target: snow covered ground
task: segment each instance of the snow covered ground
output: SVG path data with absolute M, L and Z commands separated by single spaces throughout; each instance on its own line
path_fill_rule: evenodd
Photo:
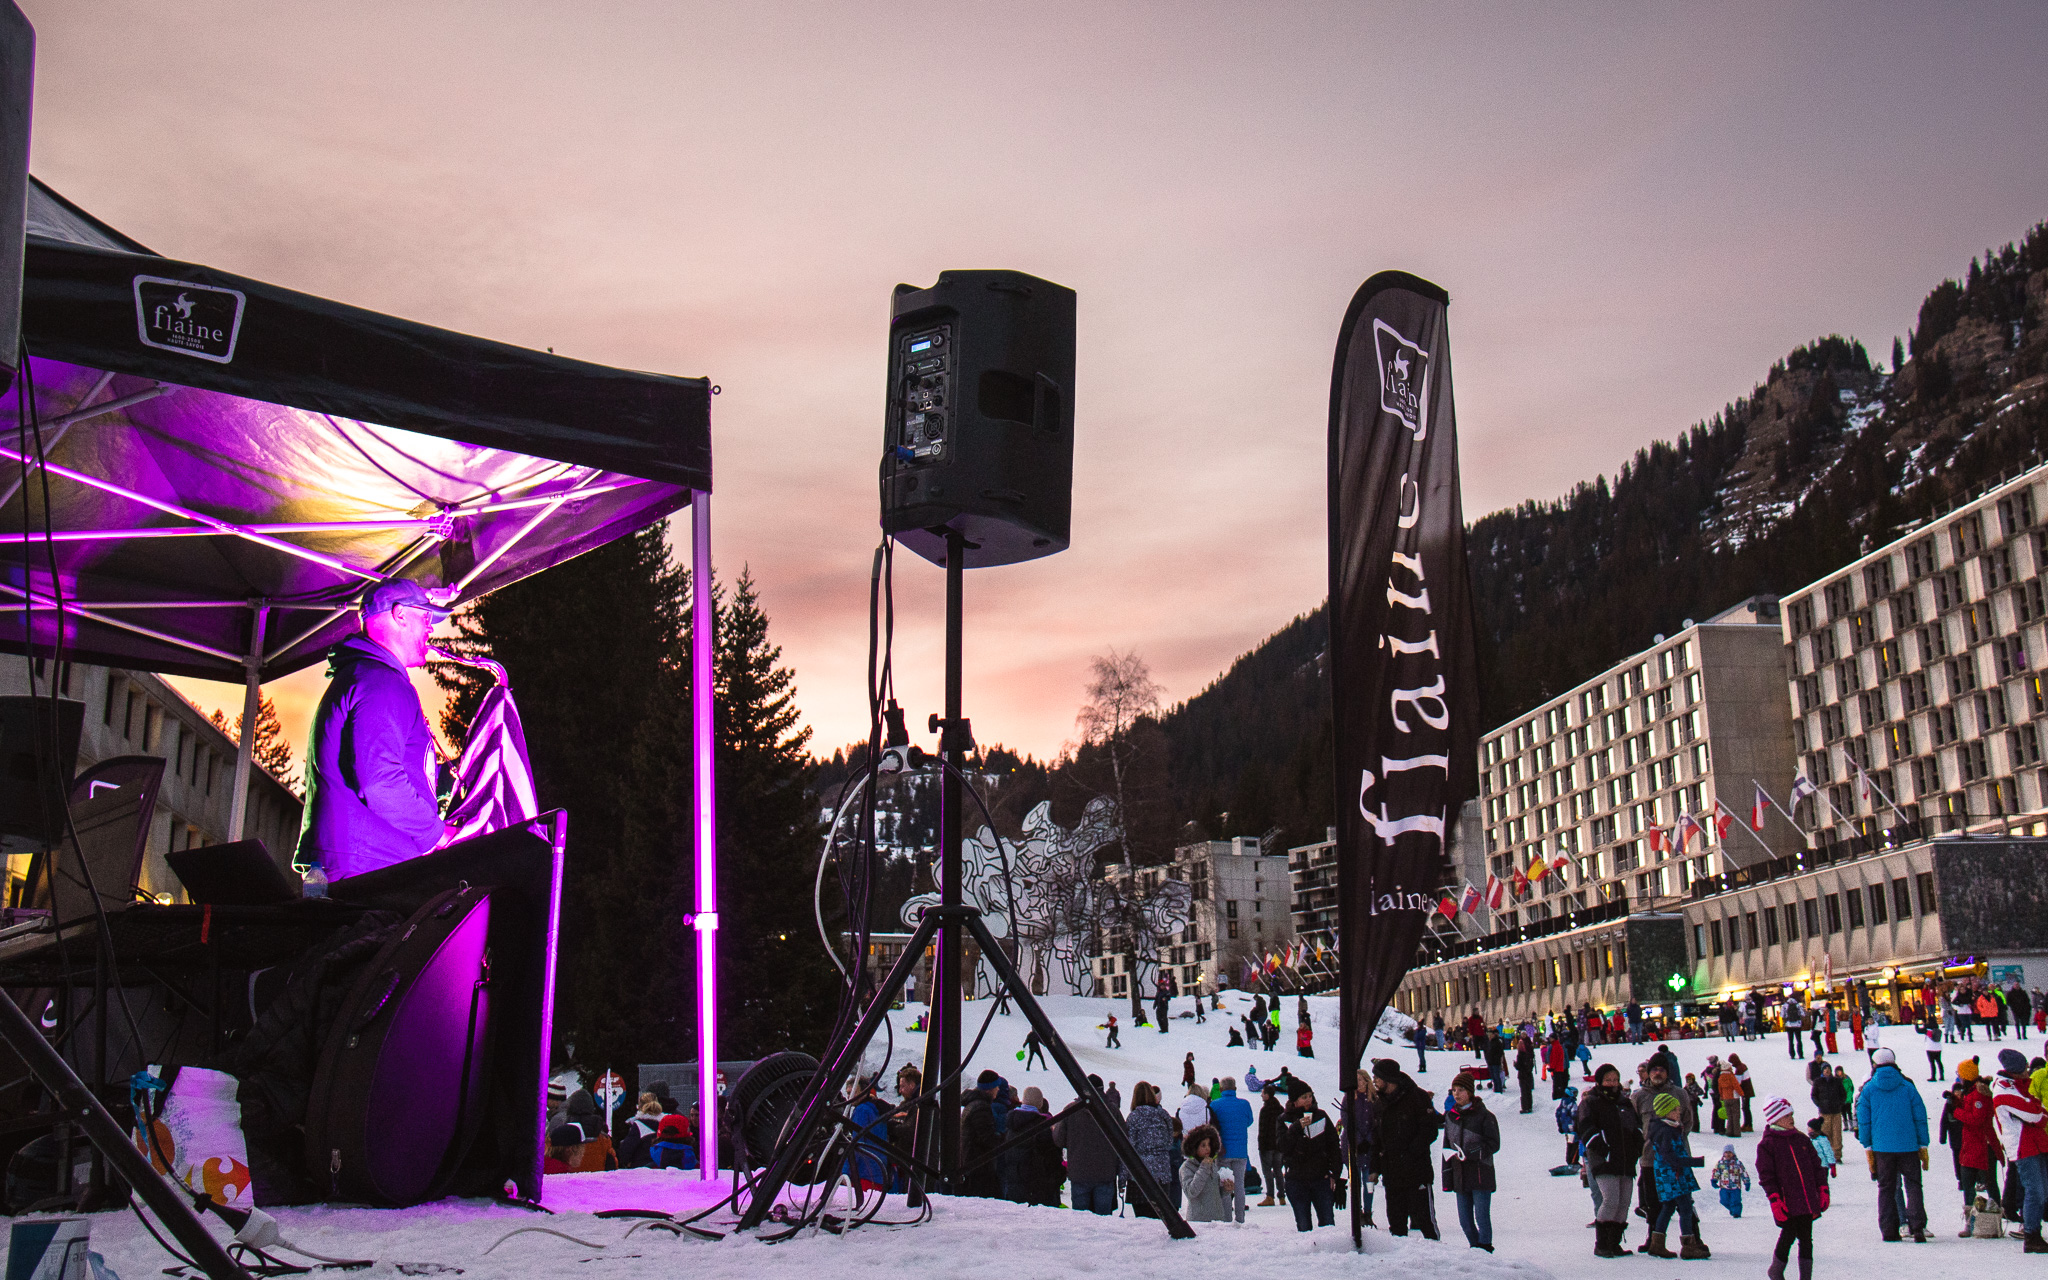
M 420 1263 L 460 1269 L 471 1278 L 668 1274 L 681 1265 L 700 1278 L 834 1273 L 1030 1280 L 1055 1276 L 1286 1275 L 1292 1280 L 1426 1268 L 1432 1279 L 1573 1276 L 1612 1269 L 1633 1276 L 1677 1274 L 1698 1280 L 1761 1275 L 1776 1233 L 1761 1192 L 1751 1191 L 1742 1220 L 1731 1220 L 1709 1188 L 1696 1197 L 1712 1261 L 1594 1260 L 1590 1201 L 1576 1179 L 1548 1176 L 1563 1155 L 1544 1081 L 1538 1084 L 1536 1113 L 1522 1116 L 1512 1082 L 1506 1095 L 1485 1095 L 1503 1123 L 1493 1257 L 1466 1247 L 1449 1195 L 1436 1196 L 1443 1242 L 1368 1232 L 1366 1257 L 1352 1255 L 1344 1225 L 1297 1235 L 1287 1208 L 1253 1208 L 1246 1226 L 1196 1224 L 1197 1240 L 1175 1243 L 1151 1220 L 937 1197 L 933 1221 L 914 1227 L 869 1226 L 847 1236 L 809 1235 L 771 1246 L 737 1235 L 715 1242 L 641 1230 L 626 1238 L 631 1222 L 591 1217 L 599 1209 L 627 1207 L 686 1212 L 724 1196 L 692 1174 L 644 1170 L 551 1178 L 544 1193 L 553 1217 L 464 1200 L 398 1211 L 319 1207 L 277 1212 L 286 1237 L 324 1255 L 379 1260 L 371 1275 L 421 1274 Z M 1264 1078 L 1287 1066 L 1329 1102 L 1335 1099 L 1336 1001 L 1312 997 L 1317 1059 L 1224 1047 L 1234 1016 L 1250 999 L 1232 992 L 1206 1025 L 1175 1018 L 1168 1034 L 1128 1025 L 1128 1003 L 1055 996 L 1044 1002 L 1085 1069 L 1117 1083 L 1127 1103 L 1134 1083 L 1146 1079 L 1178 1095 L 1182 1055 L 1193 1050 L 1199 1079 L 1243 1073 L 1249 1064 Z M 2016 1241 L 1959 1240 L 1960 1206 L 1946 1149 L 1936 1147 L 1927 1183 L 1932 1244 L 1880 1244 L 1875 1221 L 1875 1192 L 1853 1138 L 1834 1191 L 1834 1207 L 1815 1228 L 1819 1273 L 1839 1275 L 1856 1266 L 1923 1280 L 1990 1280 L 2027 1271 Z M 1741 1053 L 1762 1097 L 1776 1092 L 1791 1098 L 1802 1121 L 1813 1112 L 1800 1063 L 1790 1060 L 1780 1037 L 1730 1045 L 1718 1039 L 1673 1042 L 1686 1071 L 1697 1071 L 1710 1053 Z M 1017 1056 L 1027 1024 L 1015 1013 L 995 1019 L 969 1070 L 994 1067 L 1016 1086 L 1038 1085 L 1057 1109 L 1072 1095 L 1056 1071 L 1025 1071 Z M 169 1261 L 128 1213 L 96 1215 L 93 1245 L 125 1280 L 144 1280 Z M 1464 1055 L 1432 1053 L 1420 1082 L 1440 1098 Z M 900 1016 L 887 1071 L 922 1058 L 922 1036 L 905 1034 Z M 1923 1043 L 1893 1032 L 1908 1077 L 1925 1082 Z M 1629 1073 L 1649 1049 L 1623 1046 L 1594 1052 Z M 1097 1026 L 1112 1009 L 1119 1014 L 1124 1048 L 1106 1049 Z M 1975 1051 L 1989 1064 L 1993 1047 L 1981 1041 L 1948 1047 L 1949 1070 Z M 1703 1132 L 1693 1146 L 1712 1165 L 1724 1140 Z M 1412 1073 L 1414 1051 L 1377 1043 L 1374 1056 L 1397 1056 Z M 966 1039 L 971 1042 L 990 1006 L 970 1003 Z M 1859 1083 L 1868 1072 L 1862 1054 L 1840 1054 Z M 537 1233 L 503 1237 L 535 1225 L 563 1232 L 588 1245 Z M 1931 1116 L 1939 1116 L 1939 1085 L 1920 1084 Z M 1753 1174 L 1755 1137 L 1734 1142 Z M 1293 1042 L 1294 1003 L 1283 1008 L 1284 1042 Z M 1628 1243 L 1641 1243 L 1643 1224 L 1635 1219 Z

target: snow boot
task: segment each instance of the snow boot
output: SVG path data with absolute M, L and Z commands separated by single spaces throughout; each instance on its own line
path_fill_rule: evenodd
M 1772 1261 L 1766 1272 L 1768 1280 L 1786 1280 L 1786 1274 L 1787 1258 L 1774 1256 Z
M 1278 1203 L 1272 1195 L 1268 1194 L 1265 1198 L 1257 1202 L 1257 1207 L 1270 1207 L 1274 1206 Z
M 1647 1242 L 1636 1251 L 1641 1254 L 1662 1259 L 1673 1259 L 1679 1256 L 1665 1247 L 1666 1232 L 1653 1231 L 1648 1234 Z
M 2031 1254 L 2048 1253 L 2048 1241 L 2044 1241 L 2040 1231 L 2024 1235 L 2023 1253 Z
M 1621 1246 L 1621 1241 L 1627 1225 L 1620 1222 L 1601 1221 L 1596 1223 L 1596 1240 L 1594 1251 L 1595 1257 L 1610 1258 L 1626 1256 L 1626 1252 Z
M 1685 1260 L 1703 1260 L 1711 1258 L 1711 1252 L 1698 1234 L 1682 1236 L 1679 1257 Z

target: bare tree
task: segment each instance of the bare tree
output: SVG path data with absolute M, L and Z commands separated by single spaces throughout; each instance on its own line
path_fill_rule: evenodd
M 1147 663 L 1136 652 L 1120 653 L 1112 648 L 1107 655 L 1093 658 L 1087 699 L 1076 718 L 1085 744 L 1102 746 L 1110 763 L 1113 792 L 1119 815 L 1119 845 L 1126 867 L 1133 864 L 1129 833 L 1128 781 L 1137 747 L 1133 732 L 1142 718 L 1158 716 L 1163 689 L 1151 678 Z

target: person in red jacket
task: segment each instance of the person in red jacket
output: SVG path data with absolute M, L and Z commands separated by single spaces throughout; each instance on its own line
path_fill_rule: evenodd
M 1793 1244 L 1797 1242 L 1800 1280 L 1811 1280 L 1813 1261 L 1812 1228 L 1814 1220 L 1826 1211 L 1831 1200 L 1828 1182 L 1819 1157 L 1810 1139 L 1795 1128 L 1792 1104 L 1781 1096 L 1768 1099 L 1762 1108 L 1765 1128 L 1758 1141 L 1756 1156 L 1756 1180 L 1766 1194 L 1780 1232 L 1767 1273 L 1771 1280 L 1785 1280 L 1786 1266 Z
M 1544 1066 L 1551 1079 L 1553 1100 L 1562 1100 L 1569 1083 L 1568 1065 L 1562 1036 L 1553 1036 L 1544 1049 Z
M 1994 1118 L 1998 1141 L 2025 1190 L 2022 1214 L 2024 1253 L 2048 1253 L 2048 1244 L 2041 1235 L 2044 1196 L 2048 1196 L 2048 1116 L 2040 1099 L 2030 1092 L 2029 1064 L 2024 1052 L 2007 1048 L 1999 1054 L 2000 1070 L 1993 1094 Z
M 1994 1126 L 1994 1103 L 1989 1082 L 1981 1077 L 1966 1091 L 1958 1093 L 1952 1110 L 1957 1136 L 1957 1161 L 1965 1215 L 1964 1230 L 1958 1234 L 1966 1237 L 1972 1234 L 1970 1215 L 1976 1192 L 1983 1188 L 1995 1199 L 1999 1197 L 1998 1181 L 1993 1172 L 2001 1154 Z

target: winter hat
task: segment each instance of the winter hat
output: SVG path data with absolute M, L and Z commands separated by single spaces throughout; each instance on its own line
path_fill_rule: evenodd
M 1735 1149 L 1732 1143 L 1724 1144 L 1723 1153 L 1732 1157 L 1735 1153 Z
M 1022 1094 L 1023 1104 L 1037 1110 L 1044 1110 L 1046 1106 L 1046 1101 L 1042 1092 L 1037 1086 L 1027 1086 Z
M 1655 1096 L 1653 1103 L 1653 1111 L 1659 1117 L 1667 1117 L 1676 1115 L 1680 1109 L 1678 1099 L 1670 1093 L 1660 1093 Z
M 2015 1049 L 2008 1048 L 2000 1052 L 1998 1060 L 2002 1071 L 2017 1077 L 2027 1074 L 2028 1061 L 2025 1054 Z
M 1793 1105 L 1782 1096 L 1773 1096 L 1765 1101 L 1762 1107 L 1762 1116 L 1767 1127 L 1782 1120 L 1790 1120 L 1793 1116 Z
M 1001 1081 L 1000 1075 L 992 1069 L 986 1069 L 980 1073 L 977 1079 L 977 1089 L 984 1089 L 999 1085 Z
M 1961 1063 L 1956 1070 L 1956 1078 L 1960 1081 L 1968 1082 L 1978 1080 L 1980 1072 L 1976 1059 L 1972 1058 Z
M 1372 1072 L 1378 1078 L 1392 1082 L 1398 1080 L 1402 1073 L 1397 1063 L 1390 1059 L 1377 1059 L 1373 1065 Z
M 1873 1053 L 1872 1060 L 1874 1066 L 1894 1065 L 1896 1058 L 1894 1052 L 1888 1048 L 1879 1048 Z
M 583 1132 L 576 1124 L 564 1122 L 553 1127 L 547 1134 L 548 1145 L 554 1147 L 566 1147 L 582 1145 L 585 1140 Z

